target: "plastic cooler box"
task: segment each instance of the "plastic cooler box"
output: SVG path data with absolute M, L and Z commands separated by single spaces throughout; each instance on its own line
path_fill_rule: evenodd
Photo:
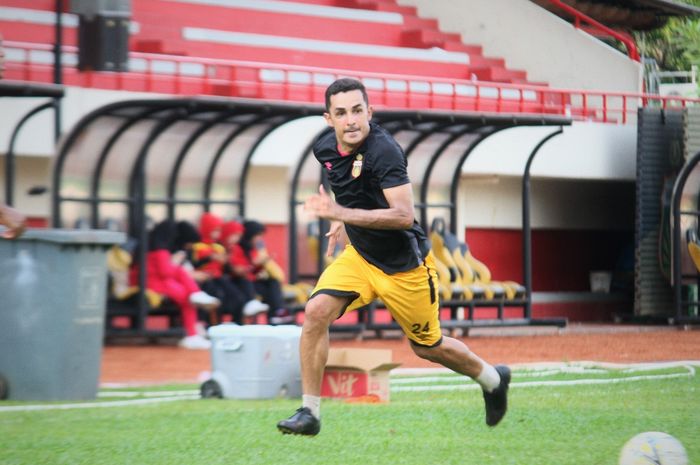
M 209 328 L 209 334 L 212 344 L 211 351 L 212 377 L 201 385 L 202 397 L 211 397 L 243 399 L 259 399 L 281 397 L 301 397 L 301 382 L 299 352 L 299 341 L 301 333 L 301 327 L 290 325 L 271 326 L 265 325 L 255 325 L 241 326 L 234 324 L 223 324 Z

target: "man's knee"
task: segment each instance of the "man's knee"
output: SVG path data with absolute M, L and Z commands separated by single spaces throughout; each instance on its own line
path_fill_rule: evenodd
M 441 349 L 440 346 L 431 346 L 433 347 L 417 345 L 411 342 L 410 345 L 416 355 L 421 358 L 433 362 L 438 362 L 440 359 L 439 353 Z
M 330 324 L 339 316 L 345 303 L 339 298 L 322 294 L 318 294 L 308 301 L 305 307 L 304 314 L 305 321 L 308 320 L 315 323 L 325 323 Z

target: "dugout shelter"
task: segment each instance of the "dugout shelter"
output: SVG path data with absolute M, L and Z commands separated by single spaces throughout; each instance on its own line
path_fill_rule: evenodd
M 256 150 L 274 130 L 291 121 L 323 113 L 320 106 L 218 98 L 186 98 L 155 100 L 128 100 L 105 105 L 84 116 L 64 138 L 59 148 L 53 173 L 52 214 L 54 227 L 73 227 L 78 224 L 92 228 L 114 228 L 122 230 L 139 243 L 146 244 L 149 225 L 161 220 L 191 218 L 209 210 L 227 218 L 247 216 L 256 207 L 247 202 L 251 162 Z M 374 119 L 392 132 L 405 150 L 415 191 L 417 218 L 427 231 L 433 218 L 445 217 L 448 230 L 456 236 L 458 189 L 461 166 L 479 143 L 498 131 L 518 126 L 553 126 L 552 131 L 534 150 L 531 157 L 570 120 L 561 116 L 406 110 L 395 111 L 380 109 L 374 112 Z M 309 144 L 298 153 L 285 154 L 293 160 L 289 178 L 278 180 L 290 184 L 289 215 L 289 280 L 312 279 L 319 275 L 323 264 L 319 260 L 315 269 L 300 269 L 299 254 L 306 254 L 308 224 L 301 221 L 298 214 L 306 193 L 324 182 L 322 170 L 311 154 Z M 137 260 L 142 268 L 138 305 L 134 308 L 135 322 L 130 328 L 115 329 L 113 334 L 168 336 L 172 330 L 149 330 L 146 324 L 150 309 L 144 292 L 145 248 L 139 247 Z M 469 318 L 454 324 L 468 326 L 483 324 L 563 324 L 562 320 L 536 321 L 530 318 L 529 291 L 524 298 L 510 303 L 523 308 L 522 317 L 509 321 L 503 316 L 502 305 L 497 319 L 480 322 Z M 523 212 L 529 209 L 528 189 L 524 185 Z M 369 325 L 361 320 L 352 330 L 361 330 Z M 323 241 L 318 241 L 317 257 L 322 256 Z M 524 214 L 523 228 L 530 228 Z M 455 302 L 455 309 L 469 302 Z

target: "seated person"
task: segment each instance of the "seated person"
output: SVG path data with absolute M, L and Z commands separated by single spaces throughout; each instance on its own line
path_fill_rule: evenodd
M 209 349 L 211 345 L 210 341 L 197 333 L 197 306 L 208 308 L 218 308 L 220 301 L 216 298 L 202 291 L 196 282 L 184 267 L 174 263 L 171 252 L 176 232 L 176 223 L 170 220 L 166 220 L 155 225 L 148 235 L 148 250 L 146 256 L 146 287 L 171 299 L 181 310 L 183 325 L 186 335 L 179 343 L 181 347 L 189 349 Z M 139 276 L 139 267 L 135 262 L 130 271 L 130 283 L 138 286 Z
M 243 234 L 243 225 L 236 221 L 230 221 L 223 224 L 221 235 L 221 244 L 226 249 L 227 262 L 224 268 L 224 272 L 229 283 L 234 286 L 243 297 L 245 304 L 242 309 L 241 315 L 234 315 L 234 323 L 243 324 L 242 317 L 251 317 L 269 310 L 269 305 L 259 301 L 255 298 L 256 292 L 253 282 L 249 280 L 246 276 L 238 275 L 232 270 L 232 266 L 229 260 L 231 249 L 238 244 Z
M 246 221 L 243 225 L 243 233 L 239 242 L 231 245 L 229 251 L 229 259 L 231 267 L 231 272 L 234 278 L 243 283 L 247 281 L 252 282 L 255 292 L 262 297 L 263 302 L 269 305 L 268 320 L 271 324 L 289 324 L 294 322 L 294 316 L 285 308 L 281 282 L 271 277 L 265 269 L 265 264 L 270 258 L 266 250 L 263 237 L 265 230 L 265 226 L 256 221 Z
M 181 246 L 187 249 L 189 260 L 193 268 L 193 275 L 204 291 L 218 298 L 223 303 L 219 309 L 220 314 L 230 314 L 234 323 L 243 324 L 243 315 L 249 315 L 267 311 L 268 306 L 254 299 L 254 295 L 250 295 L 242 290 L 232 282 L 228 274 L 224 270 L 228 262 L 228 258 L 225 247 L 217 242 L 221 237 L 223 222 L 219 217 L 210 213 L 205 213 L 201 219 L 199 232 L 188 222 L 179 222 L 180 236 L 187 240 Z

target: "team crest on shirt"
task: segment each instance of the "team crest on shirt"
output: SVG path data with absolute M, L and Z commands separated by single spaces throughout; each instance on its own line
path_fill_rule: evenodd
M 353 178 L 357 178 L 360 176 L 362 169 L 363 159 L 363 155 L 361 154 L 357 154 L 354 161 L 353 161 L 351 174 Z

